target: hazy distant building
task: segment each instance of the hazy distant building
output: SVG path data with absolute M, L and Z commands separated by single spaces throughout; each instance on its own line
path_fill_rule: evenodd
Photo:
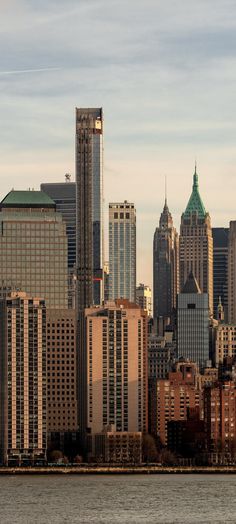
M 2 201 L 0 205 L 0 225 L 1 229 L 0 244 L 0 287 L 25 291 L 32 296 L 39 296 L 45 299 L 47 308 L 54 308 L 59 309 L 68 307 L 68 282 L 66 226 L 62 219 L 61 214 L 56 212 L 56 204 L 50 197 L 41 191 L 16 191 L 12 190 Z
M 159 226 L 155 231 L 153 245 L 153 276 L 154 294 L 154 320 L 161 316 L 164 320 L 164 324 L 169 323 L 173 310 L 176 306 L 176 299 L 179 288 L 179 243 L 178 234 L 173 225 L 173 220 L 167 204 L 166 199 L 163 211 L 160 217 Z
M 228 322 L 231 323 L 236 324 L 236 221 L 230 221 L 229 236 L 228 259 Z
M 55 433 L 59 433 L 62 439 L 65 432 L 76 432 L 78 428 L 77 395 L 77 357 L 76 334 L 76 315 L 74 310 L 49 310 L 47 313 L 47 428 L 49 434 Z M 52 440 L 50 434 L 48 439 Z
M 22 292 L 13 292 L 10 296 L 0 302 L 0 428 L 0 459 L 2 464 L 11 465 L 45 463 L 46 459 L 47 442 L 46 381 L 46 311 L 44 299 L 30 297 Z
M 198 364 L 199 368 L 204 368 L 209 360 L 209 314 L 208 297 L 207 293 L 202 293 L 196 280 L 192 272 L 188 278 L 182 291 L 178 296 L 177 305 L 177 326 L 178 348 L 178 357 L 183 357 L 185 360 L 188 359 Z
M 221 298 L 221 302 L 224 309 L 225 316 L 227 320 L 228 298 L 228 280 L 227 276 L 228 270 L 228 246 L 229 228 L 218 227 L 220 228 L 212 228 L 213 242 L 213 278 L 214 300 L 214 318 L 217 318 L 217 310 L 219 302 L 219 297 Z
M 136 289 L 136 302 L 138 306 L 142 309 L 147 312 L 148 316 L 151 317 L 152 311 L 152 295 L 151 288 L 148 286 L 141 283 L 140 283 L 138 287 Z
M 124 432 L 147 432 L 147 426 L 147 326 L 147 315 L 135 305 L 123 300 L 109 302 L 106 306 L 99 308 L 88 308 L 85 312 L 87 341 L 86 354 L 86 360 L 84 369 L 87 379 L 79 408 L 84 412 L 84 420 L 89 431 L 93 434 L 100 433 L 106 425 L 113 425 L 115 431 Z
M 182 290 L 190 272 L 192 271 L 196 278 L 202 293 L 208 293 L 210 314 L 213 314 L 213 244 L 211 224 L 211 220 L 209 215 L 206 211 L 199 192 L 198 177 L 195 166 L 195 172 L 193 178 L 193 186 L 191 195 L 186 209 L 181 218 L 180 237 L 180 291 Z
M 109 206 L 109 291 L 109 296 L 110 300 L 114 300 L 118 298 L 125 298 L 135 303 L 136 287 L 136 211 L 133 203 L 129 203 L 125 201 L 122 203 L 110 203 Z
M 94 304 L 97 305 L 101 304 L 103 299 L 103 254 L 103 113 L 102 108 L 76 108 L 76 202 L 77 270 L 77 293 L 78 307 L 79 311 Z

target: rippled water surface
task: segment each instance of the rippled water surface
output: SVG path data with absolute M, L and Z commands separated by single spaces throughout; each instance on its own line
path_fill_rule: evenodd
M 4 476 L 0 477 L 0 524 L 69 523 L 158 523 L 215 523 L 236 523 L 236 475 L 159 475 L 147 476 L 143 475 L 89 476 Z

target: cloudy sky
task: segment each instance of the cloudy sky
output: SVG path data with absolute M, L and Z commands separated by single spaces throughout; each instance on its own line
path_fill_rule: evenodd
M 226 226 L 230 219 L 236 219 L 236 13 L 236 0 L 119 0 L 0 0 L 0 107 L 1 115 L 0 138 L 1 198 L 11 189 L 38 188 L 41 182 L 62 180 L 68 170 L 74 177 L 74 107 L 103 106 L 105 116 L 105 209 L 110 201 L 127 199 L 135 202 L 137 210 L 138 254 L 138 280 L 152 284 L 152 238 L 163 206 L 165 174 L 168 180 L 168 201 L 177 227 L 191 191 L 192 177 L 196 157 L 203 200 L 211 215 L 213 226 Z

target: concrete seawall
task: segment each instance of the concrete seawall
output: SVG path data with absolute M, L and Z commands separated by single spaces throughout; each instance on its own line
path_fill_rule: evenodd
M 236 466 L 200 467 L 193 467 L 185 466 L 181 467 L 141 466 L 120 467 L 116 466 L 112 467 L 104 466 L 57 466 L 52 466 L 50 467 L 0 467 L 0 475 L 41 475 L 64 474 L 71 475 L 75 474 L 79 475 L 96 474 L 100 475 L 103 474 L 236 474 Z

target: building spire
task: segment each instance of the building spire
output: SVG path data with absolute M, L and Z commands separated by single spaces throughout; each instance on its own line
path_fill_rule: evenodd
M 198 176 L 197 171 L 197 164 L 195 160 L 195 168 L 193 178 L 193 184 L 192 191 L 188 204 L 184 213 L 184 215 L 186 218 L 190 216 L 193 212 L 198 214 L 198 217 L 203 219 L 206 215 L 206 211 L 199 192 Z
M 165 174 L 165 207 L 167 207 L 167 178 Z

